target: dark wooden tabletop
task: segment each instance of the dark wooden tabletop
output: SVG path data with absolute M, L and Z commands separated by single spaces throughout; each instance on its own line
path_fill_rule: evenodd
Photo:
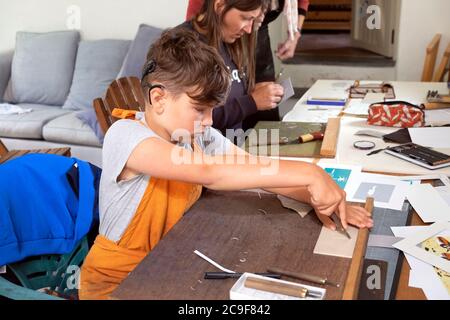
M 238 272 L 266 272 L 267 267 L 279 267 L 289 271 L 300 272 L 326 277 L 335 282 L 342 284 L 341 288 L 327 287 L 326 299 L 340 299 L 351 260 L 347 259 L 312 254 L 322 226 L 313 213 L 303 219 L 297 214 L 282 207 L 275 195 L 247 192 L 233 192 L 223 193 L 207 191 L 191 210 L 186 214 L 116 290 L 112 295 L 111 299 L 210 300 L 229 299 L 229 291 L 237 279 L 217 280 L 203 280 L 204 273 L 208 271 L 220 271 L 193 253 L 198 250 L 225 267 Z M 283 278 L 290 281 L 314 285 L 310 283 L 289 278 Z
M 38 153 L 48 154 L 52 154 L 71 157 L 71 151 L 69 147 L 65 147 L 63 148 L 42 149 L 28 150 L 17 150 L 7 151 L 2 154 L 0 154 L 0 164 L 13 159 L 20 157 L 27 154 Z

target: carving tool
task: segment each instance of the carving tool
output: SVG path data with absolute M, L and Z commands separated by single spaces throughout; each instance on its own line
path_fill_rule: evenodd
M 242 273 L 236 273 L 216 272 L 205 272 L 204 277 L 204 279 L 218 280 L 232 278 L 238 278 L 242 276 Z M 254 273 L 257 275 L 263 276 L 271 278 L 280 279 L 281 275 L 280 274 L 272 273 Z
M 331 217 L 334 222 L 336 225 L 336 231 L 344 235 L 349 239 L 351 240 L 352 239 L 349 233 L 344 228 L 339 217 L 334 213 L 333 214 Z
M 307 274 L 303 273 L 293 272 L 280 269 L 280 268 L 273 267 L 267 269 L 268 272 L 278 274 L 283 276 L 287 276 L 293 278 L 323 285 L 327 285 L 332 286 L 339 288 L 341 285 L 330 281 L 326 278 L 324 278 L 317 276 Z
M 253 278 L 250 277 L 246 279 L 244 286 L 248 288 L 256 289 L 264 291 L 296 297 L 303 298 L 311 297 L 312 298 L 321 298 L 322 294 L 319 292 L 309 290 L 306 288 L 292 284 L 280 283 L 274 282 L 269 280 Z

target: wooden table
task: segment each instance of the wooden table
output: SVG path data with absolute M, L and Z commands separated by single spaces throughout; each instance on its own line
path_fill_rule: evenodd
M 70 154 L 70 150 L 69 146 L 64 148 L 43 149 L 29 150 L 16 150 L 8 151 L 4 154 L 0 154 L 0 164 L 12 159 L 15 158 L 28 154 L 37 153 L 52 154 L 70 157 L 71 153 Z
M 261 198 L 254 192 L 237 192 L 219 193 L 208 190 L 197 203 L 175 226 L 123 282 L 112 295 L 111 299 L 200 300 L 229 300 L 229 291 L 237 279 L 215 280 L 203 280 L 204 272 L 219 270 L 194 254 L 194 250 L 198 250 L 222 265 L 237 272 L 267 272 L 267 267 L 274 267 L 327 277 L 331 280 L 341 284 L 341 288 L 327 287 L 326 299 L 341 299 L 350 265 L 351 259 L 312 254 L 322 226 L 313 213 L 303 219 L 291 211 L 282 207 L 274 194 L 261 194 Z M 289 281 L 305 283 L 306 282 L 289 278 Z

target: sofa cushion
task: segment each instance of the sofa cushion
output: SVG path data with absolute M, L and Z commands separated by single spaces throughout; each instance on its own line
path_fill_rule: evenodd
M 121 69 L 119 73 L 118 78 L 135 76 L 140 79 L 142 74 L 142 69 L 146 61 L 147 54 L 150 47 L 160 36 L 162 32 L 162 29 L 156 28 L 145 24 L 141 24 L 135 37 L 132 43 L 126 56 Z
M 40 33 L 18 32 L 16 36 L 16 46 L 12 64 L 10 92 L 11 96 L 6 96 L 5 101 L 13 103 L 28 103 L 59 106 L 62 106 L 68 95 L 72 80 L 76 54 L 80 35 L 78 31 L 59 31 L 61 32 Z
M 92 108 L 92 103 L 95 98 L 103 97 L 109 85 L 117 76 L 119 72 L 129 48 L 131 41 L 127 40 L 99 40 L 97 41 L 81 41 L 78 50 L 74 74 L 72 84 L 69 95 L 63 106 L 64 109 L 83 109 Z
M 45 124 L 58 117 L 69 112 L 63 109 L 45 105 L 29 104 L 19 104 L 20 107 L 24 109 L 32 109 L 32 111 L 28 113 L 9 115 L 0 115 L 0 136 L 3 137 L 36 139 L 42 139 L 42 129 Z
M 77 112 L 76 111 L 76 115 L 78 119 L 79 119 L 91 128 L 101 143 L 103 144 L 104 137 L 104 133 L 97 119 L 97 116 L 94 110 L 95 109 L 89 109 Z
M 102 145 L 91 128 L 77 117 L 75 112 L 70 112 L 70 113 L 57 118 L 47 123 L 43 128 L 43 136 L 44 140 L 54 142 L 73 144 L 79 145 L 100 147 Z

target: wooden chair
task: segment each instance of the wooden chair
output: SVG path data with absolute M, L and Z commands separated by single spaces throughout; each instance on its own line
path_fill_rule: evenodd
M 450 42 L 445 51 L 439 67 L 433 79 L 434 82 L 443 82 L 444 80 L 445 74 L 450 71 L 448 67 L 449 66 L 450 56 Z M 450 81 L 450 73 L 449 75 L 449 83 Z
M 426 55 L 425 62 L 423 70 L 422 78 L 421 82 L 429 82 L 433 80 L 433 76 L 436 63 L 436 60 L 438 52 L 441 39 L 441 34 L 436 34 L 433 39 L 428 46 L 426 50 Z
M 104 133 L 109 129 L 109 128 L 117 119 L 112 116 L 112 112 L 114 108 L 141 111 L 145 111 L 145 103 L 144 96 L 139 78 L 134 77 L 127 77 L 118 79 L 112 82 L 106 92 L 105 98 L 96 98 L 93 103 L 98 121 Z
M 8 154 L 8 149 L 6 147 L 1 141 L 0 139 L 0 157 L 4 156 L 7 152 Z

